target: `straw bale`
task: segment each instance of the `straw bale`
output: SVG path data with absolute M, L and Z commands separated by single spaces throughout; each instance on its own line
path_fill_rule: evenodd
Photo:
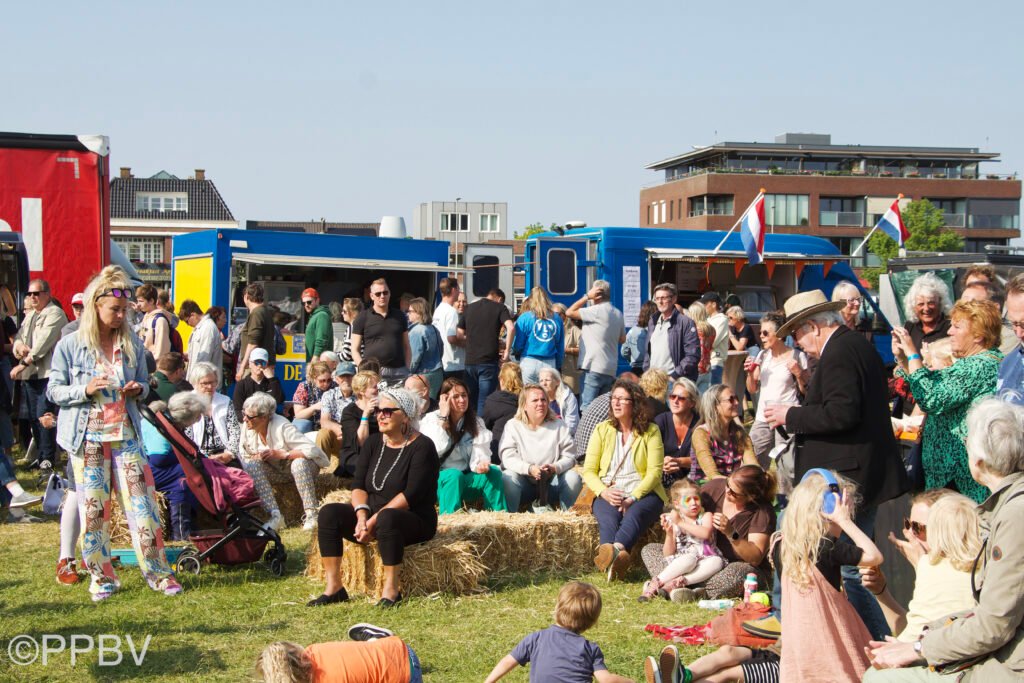
M 130 530 L 127 521 L 121 508 L 119 499 L 116 495 L 112 497 L 110 525 L 110 538 L 112 547 L 132 547 L 132 542 Z M 157 506 L 165 539 L 169 539 L 171 526 L 168 505 L 163 493 L 156 491 Z
M 297 487 L 292 476 L 276 476 L 269 478 L 279 507 L 287 525 L 292 526 L 301 525 L 304 511 Z M 319 501 L 332 492 L 349 488 L 351 484 L 351 479 L 342 479 L 335 476 L 329 471 L 323 471 L 317 475 L 315 482 L 316 497 Z M 277 472 L 272 467 L 271 472 Z

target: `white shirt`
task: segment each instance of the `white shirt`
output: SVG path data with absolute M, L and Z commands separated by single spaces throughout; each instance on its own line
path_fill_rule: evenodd
M 675 369 L 669 348 L 668 339 L 668 333 L 670 324 L 670 320 L 660 316 L 649 339 L 650 353 L 650 360 L 649 367 L 655 369 L 660 369 L 666 371 L 671 376 Z
M 642 479 L 636 468 L 631 452 L 634 439 L 633 431 L 629 432 L 625 444 L 623 444 L 621 432 L 616 431 L 615 438 L 615 450 L 605 476 L 602 480 L 605 485 L 627 493 L 636 489 L 639 485 Z
M 723 313 L 719 312 L 709 317 L 707 322 L 714 328 L 716 334 L 712 347 L 712 352 L 710 358 L 710 365 L 715 367 L 719 366 L 723 366 L 728 355 L 729 349 L 729 340 L 728 317 Z
M 456 336 L 459 316 L 458 312 L 449 304 L 443 301 L 437 306 L 433 314 L 432 323 L 438 330 L 443 343 L 442 364 L 443 371 L 448 372 L 459 371 L 465 369 L 465 349 L 451 344 L 448 339 L 449 336 Z

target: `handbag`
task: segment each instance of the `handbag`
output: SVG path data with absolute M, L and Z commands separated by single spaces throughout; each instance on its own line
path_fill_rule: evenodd
M 58 473 L 53 471 L 48 479 L 43 498 L 43 513 L 49 515 L 54 515 L 59 514 L 68 484 L 67 480 Z

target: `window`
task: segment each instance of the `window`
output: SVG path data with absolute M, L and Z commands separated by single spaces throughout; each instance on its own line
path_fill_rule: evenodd
M 968 203 L 968 228 L 1019 229 L 1019 200 L 988 199 L 971 199 Z
M 547 290 L 552 295 L 574 295 L 577 289 L 576 276 L 576 253 L 573 249 L 553 248 L 547 252 Z
M 166 212 L 175 211 L 188 211 L 188 197 L 186 193 L 143 193 L 139 192 L 135 194 L 136 202 L 136 211 L 143 211 Z
M 707 215 L 732 215 L 734 210 L 734 195 L 703 195 L 690 198 L 689 202 L 690 206 L 689 217 Z
M 449 254 L 449 267 L 462 267 L 464 260 L 464 255 L 461 253 L 457 254 L 451 253 L 453 254 Z
M 819 225 L 824 226 L 841 226 L 860 227 L 864 226 L 865 197 L 821 197 L 819 204 Z
M 497 256 L 493 255 L 474 255 L 472 261 L 472 266 L 474 270 L 472 281 L 472 295 L 475 297 L 486 297 L 489 292 L 499 286 L 499 260 Z
M 479 219 L 479 232 L 499 232 L 499 214 L 480 214 Z
M 673 222 L 674 218 L 675 201 L 670 199 L 669 204 L 669 213 L 668 220 Z
M 164 240 L 160 238 L 114 237 L 114 241 L 124 252 L 131 261 L 153 262 L 160 263 L 164 261 Z
M 439 230 L 449 232 L 469 232 L 469 214 L 465 213 L 446 213 L 444 212 L 440 214 L 441 221 Z
M 808 195 L 782 194 L 765 194 L 765 218 L 769 225 L 797 226 L 808 225 Z

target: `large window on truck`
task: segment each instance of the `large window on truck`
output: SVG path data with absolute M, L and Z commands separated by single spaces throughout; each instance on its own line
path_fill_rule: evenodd
M 577 282 L 576 278 L 577 268 L 577 255 L 573 249 L 553 248 L 547 251 L 547 291 L 553 295 L 574 295 L 577 290 Z
M 475 297 L 486 297 L 491 290 L 499 287 L 499 271 L 498 267 L 499 260 L 497 256 L 493 255 L 475 255 L 472 260 L 472 267 L 475 268 L 472 280 L 472 295 Z

